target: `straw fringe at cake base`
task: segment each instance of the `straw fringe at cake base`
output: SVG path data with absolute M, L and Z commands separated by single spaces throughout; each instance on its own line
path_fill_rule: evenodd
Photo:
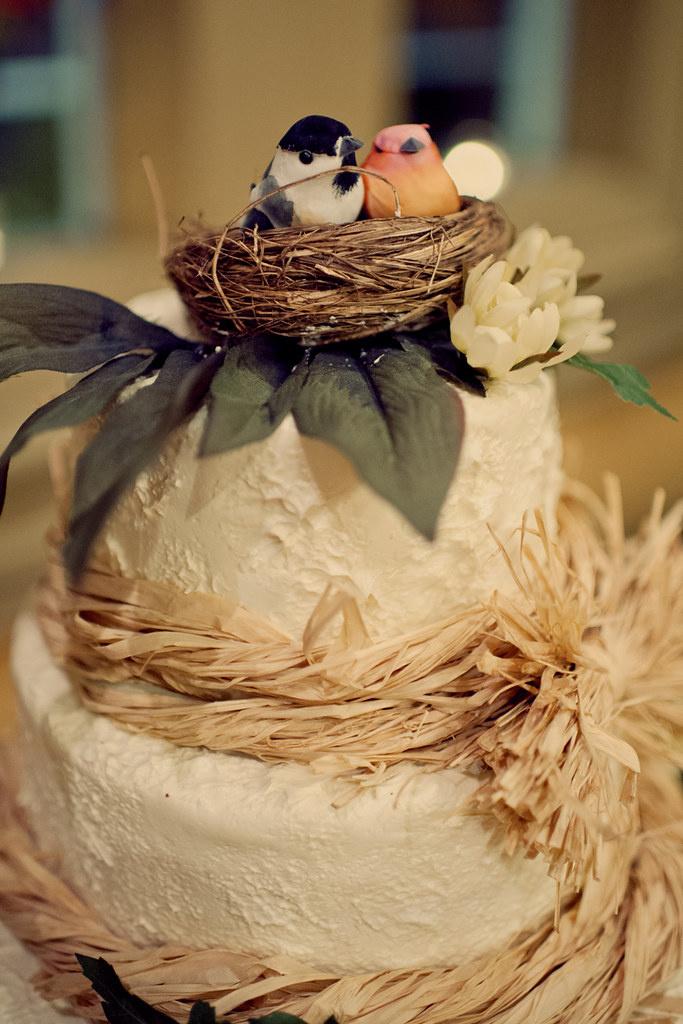
M 110 959 L 132 991 L 184 1022 L 191 1002 L 204 997 L 237 1022 L 277 1007 L 319 1024 L 331 1014 L 350 1024 L 621 1024 L 643 1020 L 651 1005 L 662 1023 L 683 1007 L 654 995 L 683 963 L 683 796 L 675 769 L 683 760 L 678 731 L 683 723 L 683 553 L 679 538 L 681 507 L 663 517 L 660 494 L 638 538 L 625 540 L 617 486 L 611 481 L 606 504 L 576 486 L 560 508 L 560 532 L 554 543 L 538 519 L 534 535 L 523 531 L 518 601 L 496 597 L 490 604 L 404 638 L 370 643 L 349 600 L 326 595 L 300 646 L 218 599 L 92 573 L 78 592 L 67 594 L 58 572 L 45 599 L 43 618 L 54 646 L 75 674 L 84 704 L 131 727 L 179 742 L 242 750 L 270 760 L 307 760 L 316 734 L 314 766 L 369 784 L 406 759 L 428 769 L 483 760 L 492 769 L 475 798 L 478 809 L 493 812 L 504 826 L 507 844 L 544 857 L 566 893 L 556 921 L 469 965 L 337 977 L 291 960 L 228 950 L 195 951 L 177 946 L 141 949 L 110 933 L 41 856 L 5 785 L 0 843 L 0 913 L 43 963 L 37 986 L 48 999 L 65 999 L 87 1019 L 103 1019 L 73 956 L 77 952 Z M 151 701 L 123 682 L 132 675 L 162 687 Z M 322 642 L 337 611 L 346 612 L 340 637 Z M 355 704 L 365 707 L 374 728 L 359 732 Z M 262 744 L 252 728 L 258 716 L 268 739 Z M 218 724 L 209 730 L 199 714 L 206 708 Z M 285 723 L 302 705 L 305 709 L 287 734 Z M 225 701 L 226 691 L 239 687 L 239 700 Z

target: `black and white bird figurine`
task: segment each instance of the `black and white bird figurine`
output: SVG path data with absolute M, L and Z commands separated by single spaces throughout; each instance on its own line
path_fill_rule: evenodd
M 251 190 L 251 202 L 264 197 L 262 202 L 248 211 L 242 219 L 241 226 L 266 228 L 324 224 L 343 224 L 357 220 L 365 196 L 360 175 L 347 170 L 315 177 L 320 172 L 356 165 L 355 151 L 364 144 L 352 136 L 349 128 L 342 122 L 322 115 L 310 115 L 294 123 L 280 140 L 271 161 L 260 180 Z M 268 196 L 279 187 L 309 178 L 314 179 Z

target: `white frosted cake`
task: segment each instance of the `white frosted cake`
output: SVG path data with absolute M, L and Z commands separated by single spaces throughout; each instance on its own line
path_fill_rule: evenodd
M 539 508 L 552 524 L 561 484 L 561 446 L 554 382 L 546 373 L 530 385 L 496 382 L 486 397 L 464 393 L 466 436 L 457 476 L 441 512 L 437 539 L 432 543 L 419 536 L 396 510 L 362 483 L 346 458 L 327 444 L 300 436 L 290 416 L 269 439 L 219 457 L 195 460 L 206 416 L 203 411 L 168 447 L 155 467 L 141 476 L 107 525 L 100 555 L 123 577 L 167 581 L 188 590 L 219 594 L 264 616 L 292 636 L 300 636 L 322 593 L 329 584 L 348 590 L 356 599 L 371 635 L 396 634 L 447 615 L 455 608 L 488 599 L 495 589 L 515 586 L 496 544 L 509 542 L 527 512 Z M 175 293 L 168 291 L 138 298 L 131 307 L 186 336 L 190 324 Z
M 464 963 L 499 946 L 552 911 L 556 892 L 542 862 L 504 854 L 494 821 L 467 813 L 463 803 L 482 779 L 456 770 L 421 775 L 407 770 L 359 795 L 351 785 L 325 780 L 305 766 L 271 766 L 237 755 L 177 749 L 165 741 L 130 734 L 78 705 L 63 674 L 54 665 L 33 621 L 19 624 L 14 651 L 14 671 L 24 711 L 26 741 L 31 754 L 22 795 L 31 820 L 46 849 L 60 854 L 63 875 L 116 932 L 140 944 L 186 942 L 191 921 L 193 946 L 230 946 L 249 952 L 286 955 L 323 970 L 344 973 Z
M 50 570 L 33 606 L 16 623 L 11 661 L 21 714 L 21 780 L 16 793 L 0 775 L 0 914 L 43 966 L 35 984 L 45 997 L 93 1021 L 255 1021 L 277 1009 L 306 1023 L 513 1024 L 627 1024 L 682 960 L 683 845 L 670 743 L 683 671 L 683 559 L 678 538 L 683 509 L 664 516 L 659 498 L 639 541 L 625 541 L 614 488 L 605 504 L 576 490 L 564 497 L 558 410 L 551 364 L 566 361 L 610 378 L 620 395 L 662 411 L 632 367 L 603 369 L 586 355 L 610 345 L 601 299 L 578 294 L 582 253 L 535 227 L 469 269 L 459 298 L 429 321 L 440 254 L 425 284 L 427 319 L 419 329 L 315 345 L 249 330 L 223 344 L 224 317 L 237 315 L 223 292 L 213 334 L 197 332 L 197 305 L 217 299 L 205 281 L 186 306 L 171 289 L 140 296 L 127 309 L 95 295 L 28 285 L 5 288 L 7 318 L 49 340 L 39 367 L 93 371 L 44 414 L 46 426 L 75 426 L 54 464 L 63 522 L 51 540 Z M 37 368 L 24 334 L 7 358 L 12 372 Z M 467 199 L 462 217 L 481 216 L 490 228 L 498 212 Z M 38 416 L 9 445 L 12 456 L 41 421 Z M 216 278 L 224 232 L 212 264 Z
M 116 929 L 137 942 L 181 942 L 191 919 L 194 943 L 215 946 L 229 941 L 246 950 L 289 955 L 340 973 L 466 962 L 508 940 L 553 910 L 556 889 L 542 862 L 505 854 L 493 819 L 468 812 L 464 800 L 482 782 L 477 770 L 420 773 L 409 767 L 359 794 L 354 783 L 328 780 L 304 765 L 268 765 L 237 755 L 179 749 L 163 741 L 129 733 L 79 706 L 63 673 L 53 663 L 35 624 L 28 618 L 18 627 L 13 666 L 24 714 L 29 760 L 23 795 L 32 823 L 47 847 L 60 852 L 66 877 Z M 301 438 L 290 419 L 267 441 L 198 463 L 194 457 L 202 414 L 171 442 L 159 463 L 141 476 L 107 525 L 100 549 L 120 575 L 172 582 L 186 590 L 209 591 L 256 610 L 293 637 L 299 636 L 328 582 L 352 589 L 369 629 L 401 631 L 489 597 L 496 588 L 515 589 L 493 535 L 508 543 L 526 513 L 538 507 L 553 516 L 561 480 L 558 420 L 552 379 L 547 374 L 531 385 L 500 384 L 485 398 L 466 395 L 468 431 L 459 474 L 446 503 L 437 542 L 422 539 L 396 512 L 361 483 L 343 457 L 327 446 Z M 161 315 L 178 330 L 174 295 L 168 292 Z M 158 296 L 135 302 L 136 311 L 159 316 Z

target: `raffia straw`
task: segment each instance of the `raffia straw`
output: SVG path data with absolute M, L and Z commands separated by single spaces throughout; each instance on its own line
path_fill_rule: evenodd
M 506 848 L 544 856 L 555 879 L 579 888 L 594 870 L 605 842 L 634 832 L 638 822 L 635 780 L 640 770 L 639 751 L 658 758 L 667 748 L 683 767 L 683 750 L 673 751 L 673 736 L 683 723 L 683 552 L 678 538 L 683 508 L 677 507 L 663 518 L 658 505 L 638 538 L 625 542 L 613 487 L 604 506 L 574 490 L 561 505 L 559 541 L 552 541 L 541 517 L 522 533 L 519 571 L 509 559 L 519 590 L 514 598 L 497 594 L 487 606 L 468 609 L 406 635 L 369 642 L 352 601 L 326 592 L 299 643 L 250 612 L 208 594 L 185 594 L 168 585 L 120 578 L 96 566 L 71 590 L 57 562 L 42 600 L 41 619 L 55 657 L 70 673 L 84 706 L 129 728 L 185 746 L 248 754 L 264 760 L 305 762 L 321 773 L 345 774 L 366 784 L 395 766 L 411 763 L 430 771 L 483 762 L 491 771 L 473 798 L 476 807 L 495 815 L 504 827 Z M 329 638 L 331 609 L 346 616 L 341 636 Z
M 664 1021 L 683 1005 L 673 998 L 654 996 L 683 963 L 683 802 L 680 788 L 670 768 L 661 761 L 646 761 L 639 785 L 640 832 L 612 845 L 602 861 L 599 879 L 588 880 L 581 894 L 566 906 L 557 931 L 548 920 L 531 933 L 519 935 L 510 945 L 467 964 L 435 969 L 407 969 L 344 977 L 280 956 L 260 957 L 252 953 L 227 949 L 198 950 L 176 945 L 142 948 L 113 933 L 60 878 L 55 867 L 40 852 L 14 801 L 14 789 L 0 773 L 0 916 L 42 963 L 35 985 L 46 1000 L 65 1000 L 76 1013 L 93 1022 L 104 1022 L 103 1014 L 75 960 L 76 953 L 107 958 L 134 993 L 183 1023 L 188 1020 L 188 1006 L 200 998 L 213 1002 L 219 1017 L 227 1012 L 236 1023 L 275 1009 L 301 1016 L 310 1024 L 321 1024 L 332 1013 L 344 1024 L 528 1024 L 635 1024 L 661 1007 Z
M 162 261 L 168 252 L 170 243 L 170 239 L 168 215 L 161 187 L 154 163 L 150 155 L 145 153 L 140 158 L 150 192 L 154 208 L 156 221 L 158 241 L 158 256 Z

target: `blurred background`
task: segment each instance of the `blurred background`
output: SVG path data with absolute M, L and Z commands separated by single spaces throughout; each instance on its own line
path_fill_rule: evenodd
M 386 123 L 428 121 L 462 191 L 500 199 L 519 228 L 538 221 L 555 233 L 568 233 L 589 256 L 587 270 L 603 273 L 598 289 L 617 323 L 615 360 L 637 363 L 652 379 L 657 397 L 683 420 L 683 290 L 680 283 L 683 231 L 683 1 L 675 0 L 407 0 L 0 0 L 0 225 L 5 248 L 0 280 L 62 283 L 101 291 L 120 300 L 162 284 L 154 212 L 139 156 L 148 152 L 156 168 L 172 223 L 199 212 L 219 225 L 241 208 L 281 134 L 297 118 L 313 111 L 341 118 L 366 142 Z M 605 468 L 622 476 L 629 523 L 636 523 L 660 483 L 674 500 L 683 494 L 683 427 L 624 404 L 576 370 L 559 372 L 569 471 L 597 485 Z M 42 535 L 51 513 L 45 466 L 46 444 L 37 443 L 12 466 L 9 504 L 0 524 L 0 634 L 42 562 Z M 0 390 L 0 444 L 4 445 L 22 418 L 59 388 L 59 380 L 45 374 L 7 382 Z

